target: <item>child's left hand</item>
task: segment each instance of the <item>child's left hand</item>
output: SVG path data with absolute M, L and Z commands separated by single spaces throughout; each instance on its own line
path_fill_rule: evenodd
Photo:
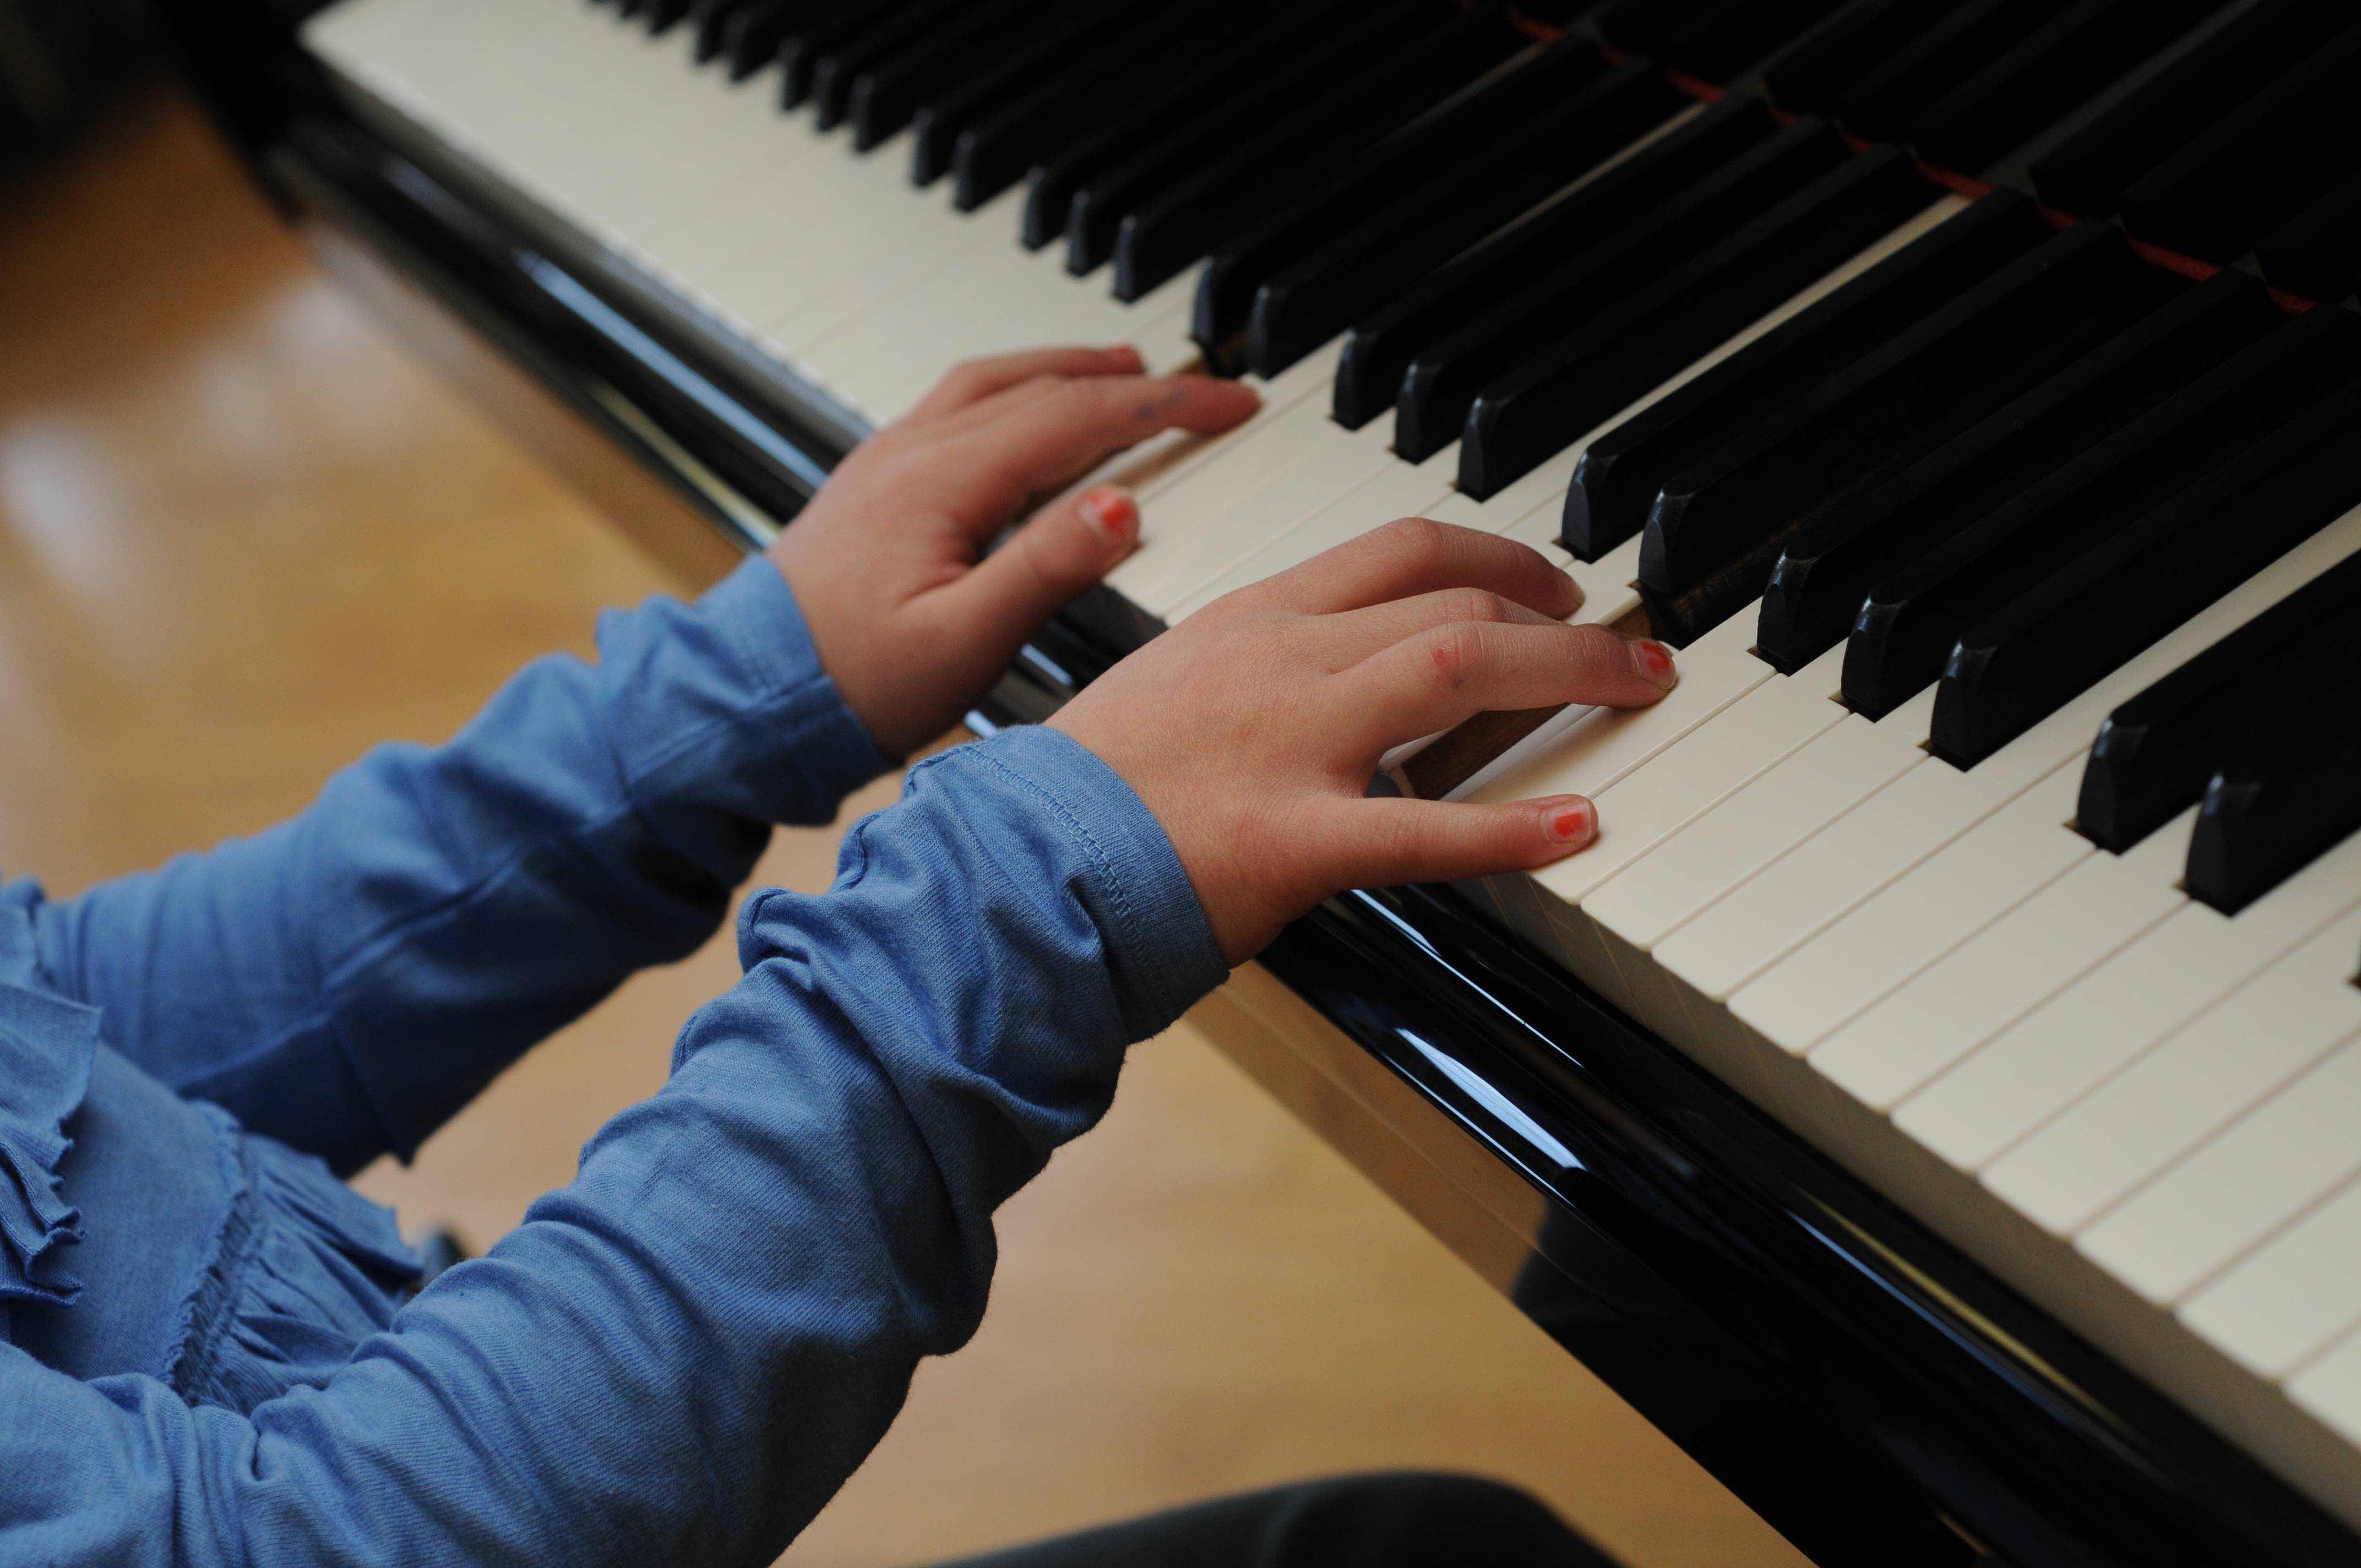
M 1069 486 L 1111 455 L 1170 428 L 1215 434 L 1244 422 L 1259 404 L 1250 388 L 1205 377 L 1148 378 L 1134 349 L 1051 348 L 960 366 L 908 413 L 857 448 L 769 551 L 804 610 L 825 667 L 853 712 L 884 750 L 902 756 L 948 731 L 1048 616 L 1120 562 L 1137 543 L 1137 504 L 1122 489 L 1096 488 L 1040 511 L 988 556 L 983 554 L 1031 498 Z

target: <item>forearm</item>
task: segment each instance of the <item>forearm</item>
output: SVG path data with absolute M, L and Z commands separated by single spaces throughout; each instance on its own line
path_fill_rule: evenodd
M 846 791 L 886 765 L 824 676 L 793 599 L 767 563 L 754 562 L 694 608 L 662 599 L 602 622 L 599 662 L 545 658 L 516 676 L 465 730 L 444 747 L 386 746 L 331 781 L 310 809 L 276 828 L 37 911 L 45 980 L 105 1011 L 109 1041 L 175 1089 L 224 1103 L 250 1126 L 352 1168 L 387 1148 L 405 1154 L 520 1052 L 593 1003 L 637 968 L 686 955 L 716 927 L 776 821 L 824 821 Z
M 838 888 L 818 900 L 774 893 L 753 901 L 741 927 L 745 981 L 691 1021 L 665 1091 L 619 1117 L 589 1145 L 576 1183 L 546 1199 L 487 1258 L 449 1272 L 324 1389 L 262 1406 L 247 1422 L 181 1407 L 150 1383 L 86 1387 L 0 1358 L 0 1473 L 42 1480 L 0 1490 L 0 1556 L 76 1562 L 467 1561 L 703 1564 L 768 1562 L 846 1477 L 891 1421 L 917 1359 L 962 1343 L 979 1320 L 994 1260 L 992 1211 L 1109 1103 L 1125 1043 L 1159 1027 L 1224 972 L 1184 875 L 1152 818 L 1095 759 L 1057 736 L 1026 731 L 922 765 L 904 803 L 853 831 Z

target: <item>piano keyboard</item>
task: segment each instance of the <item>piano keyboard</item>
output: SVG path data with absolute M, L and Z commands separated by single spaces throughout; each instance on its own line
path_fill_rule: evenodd
M 1641 612 L 1684 649 L 1682 685 L 1656 709 L 1561 714 L 1463 784 L 1479 798 L 1576 791 L 1599 801 L 1603 838 L 1565 864 L 1470 891 L 1591 985 L 2355 1525 L 2361 1526 L 2361 321 L 2342 302 L 2361 280 L 2361 196 L 2341 86 L 2361 57 L 2361 23 L 2297 3 L 1611 3 L 1562 38 L 1433 3 L 1176 4 L 1115 26 L 1087 5 L 624 0 L 346 0 L 311 25 L 307 42 L 357 96 L 460 161 L 478 181 L 862 425 L 890 420 L 955 359 L 1052 341 L 1130 342 L 1165 370 L 1202 358 L 1262 388 L 1257 419 L 1216 442 L 1166 438 L 1114 467 L 1143 498 L 1145 541 L 1113 586 L 1167 621 L 1397 515 L 1422 513 L 1526 540 L 1572 571 L 1599 621 Z

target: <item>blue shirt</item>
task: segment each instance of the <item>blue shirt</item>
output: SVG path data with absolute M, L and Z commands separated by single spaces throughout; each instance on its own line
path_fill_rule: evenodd
M 979 1322 L 994 1259 L 992 1212 L 1108 1106 L 1126 1044 L 1157 1031 L 1224 976 L 1218 950 L 1170 843 L 1137 797 L 1087 751 L 1052 730 L 1016 729 L 915 766 L 901 803 L 854 825 L 825 896 L 757 892 L 740 914 L 743 981 L 688 1021 L 664 1091 L 617 1116 L 586 1146 L 575 1183 L 535 1202 L 517 1232 L 405 1301 L 415 1271 L 386 1217 L 335 1179 L 385 1151 L 405 1156 L 517 1055 L 644 965 L 686 955 L 716 926 L 776 821 L 818 821 L 886 762 L 840 700 L 776 570 L 756 559 L 691 609 L 664 599 L 602 621 L 598 663 L 555 657 L 527 668 L 448 746 L 382 748 L 332 782 L 309 811 L 268 832 L 57 904 L 21 882 L 0 893 L 0 1563 L 768 1563 L 884 1434 L 918 1359 L 962 1344 Z

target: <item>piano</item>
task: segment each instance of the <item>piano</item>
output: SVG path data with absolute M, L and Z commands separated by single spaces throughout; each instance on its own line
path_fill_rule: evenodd
M 1192 0 L 1124 9 L 1069 0 L 247 0 L 162 14 L 190 75 L 282 208 L 440 353 L 458 345 L 594 440 L 649 544 L 699 579 L 790 521 L 838 457 L 957 359 L 1044 341 L 1132 342 L 1160 369 L 1198 362 L 1259 385 L 1263 411 L 1221 439 L 1162 438 L 1110 466 L 1143 498 L 1144 547 L 1036 640 L 973 724 L 1035 720 L 1128 650 L 1211 598 L 1397 516 L 1421 513 L 1525 540 L 1576 576 L 1589 619 L 1650 627 L 1684 649 L 1682 685 L 1656 709 L 1524 716 L 1474 749 L 1449 736 L 1402 766 L 1414 786 L 1487 797 L 1573 789 L 1600 801 L 1602 841 L 1538 876 L 1351 894 L 1304 919 L 1201 1014 L 1225 1049 L 1816 1561 L 1834 1565 L 2361 1563 L 2361 141 L 2345 98 L 2361 63 L 2361 18 L 2296 0 L 1538 0 L 1523 8 L 1431 0 Z

